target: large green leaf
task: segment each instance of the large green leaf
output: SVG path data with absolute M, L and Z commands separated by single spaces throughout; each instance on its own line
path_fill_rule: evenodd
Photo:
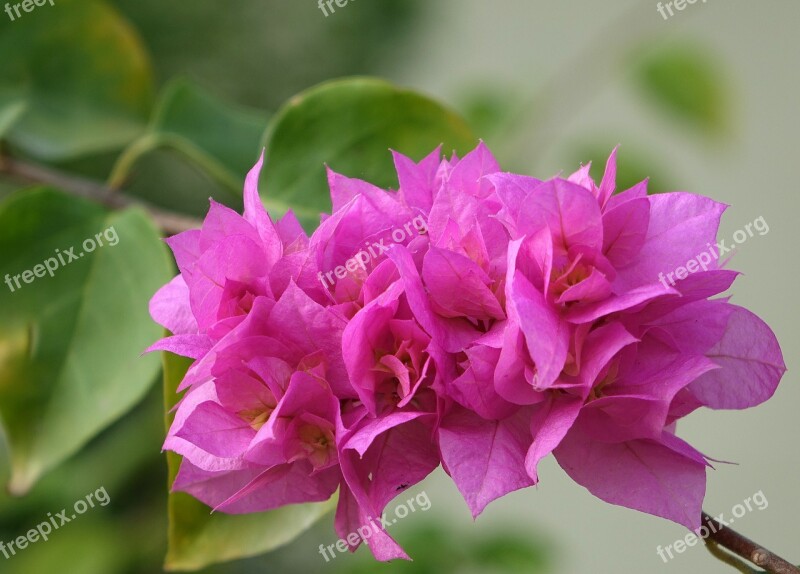
M 274 549 L 290 542 L 333 508 L 333 499 L 329 502 L 286 506 L 273 511 L 243 515 L 210 514 L 211 509 L 184 492 L 171 492 L 169 496 L 169 507 L 168 552 L 165 563 L 165 570 L 178 571 L 198 570 L 212 564 L 257 555 Z M 173 416 L 170 412 L 177 399 L 176 390 L 190 363 L 187 359 L 164 352 L 164 386 L 167 427 L 171 423 Z M 181 457 L 175 453 L 167 452 L 170 486 L 179 470 Z
M 278 214 L 291 207 L 306 223 L 318 222 L 320 212 L 331 210 L 324 165 L 348 176 L 361 178 L 382 187 L 397 187 L 397 182 L 389 148 L 419 159 L 442 143 L 446 152 L 454 150 L 464 153 L 476 145 L 477 140 L 463 119 L 453 112 L 427 97 L 375 79 L 355 78 L 325 83 L 291 99 L 274 120 L 266 137 L 267 159 L 265 170 L 265 206 Z
M 685 45 L 674 46 L 670 45 L 648 53 L 640 59 L 634 69 L 634 78 L 636 85 L 644 95 L 668 114 L 692 127 L 711 135 L 721 135 L 729 126 L 729 114 L 728 90 L 719 65 L 709 53 L 707 49 Z
M 109 213 L 96 205 L 41 188 L 14 193 L 0 205 L 0 277 L 3 281 L 0 306 L 0 416 L 10 447 L 12 467 L 10 490 L 20 495 L 28 490 L 41 475 L 81 448 L 87 441 L 137 403 L 154 381 L 159 368 L 157 356 L 140 356 L 142 350 L 159 337 L 159 329 L 149 318 L 147 306 L 152 293 L 169 278 L 171 267 L 165 249 L 149 219 L 139 210 Z M 52 275 L 43 267 L 46 261 L 54 269 Z M 103 240 L 103 247 L 93 247 L 88 241 L 96 243 Z M 75 260 L 66 255 L 74 247 Z
M 0 68 L 0 118 L 10 113 L 4 108 L 23 100 L 28 111 L 16 123 L 8 136 L 11 142 L 31 155 L 48 160 L 62 160 L 124 146 L 141 131 L 152 101 L 152 76 L 149 59 L 136 33 L 117 12 L 102 0 L 59 0 L 52 5 L 48 2 L 12 21 L 4 14 L 0 21 L 0 51 L 3 55 L 3 64 Z
M 244 177 L 258 157 L 260 141 L 267 126 L 268 115 L 260 111 L 228 105 L 198 87 L 183 80 L 178 80 L 166 88 L 150 126 L 146 133 L 129 146 L 119 159 L 110 178 L 110 185 L 115 186 L 122 184 L 137 160 L 144 155 L 158 148 L 168 148 L 176 151 L 194 163 L 224 187 L 236 194 L 241 195 Z

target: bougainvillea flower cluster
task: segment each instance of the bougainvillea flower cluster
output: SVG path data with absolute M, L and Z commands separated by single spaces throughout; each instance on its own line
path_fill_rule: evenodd
M 399 189 L 387 190 L 328 171 L 333 210 L 309 237 L 291 212 L 274 221 L 264 209 L 257 191 L 261 160 L 245 180 L 243 216 L 213 201 L 203 226 L 168 239 L 181 273 L 154 296 L 151 315 L 173 334 L 152 347 L 195 359 L 178 389 L 184 393 L 164 446 L 184 457 L 173 489 L 188 492 L 219 512 L 238 513 L 263 511 L 289 504 L 325 500 L 339 492 L 335 526 L 342 538 L 379 515 L 397 494 L 423 479 L 441 464 L 459 489 L 475 517 L 496 498 L 539 482 L 538 463 L 551 453 L 571 478 L 605 501 L 673 520 L 691 529 L 699 528 L 708 458 L 675 435 L 677 421 L 698 408 L 743 409 L 766 401 L 774 392 L 785 370 L 779 345 L 766 323 L 723 296 L 738 275 L 717 261 L 669 287 L 658 279 L 714 246 L 724 205 L 692 193 L 647 194 L 647 181 L 621 192 L 616 189 L 616 150 L 598 186 L 585 166 L 570 177 L 545 180 L 503 172 L 483 143 L 463 158 L 443 159 L 439 149 L 418 163 L 395 153 Z M 379 560 L 408 557 L 384 529 L 365 541 Z

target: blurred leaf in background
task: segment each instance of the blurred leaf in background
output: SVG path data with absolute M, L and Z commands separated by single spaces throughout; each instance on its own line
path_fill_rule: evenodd
M 61 0 L 55 4 L 15 22 L 0 17 L 0 53 L 4 54 L 3 65 L 0 69 L 0 127 L 11 127 L 10 142 L 24 152 L 40 159 L 58 161 L 121 147 L 141 131 L 153 97 L 153 81 L 149 58 L 137 33 L 115 9 L 102 0 Z
M 353 10 L 340 10 L 332 18 L 325 18 L 314 2 L 288 2 L 284 0 L 243 0 L 223 9 L 214 0 L 194 0 L 190 3 L 172 3 L 168 7 L 158 0 L 114 0 L 117 7 L 135 26 L 144 39 L 152 58 L 157 80 L 168 84 L 176 77 L 184 77 L 193 85 L 203 86 L 217 111 L 229 115 L 221 106 L 234 109 L 233 103 L 269 116 L 294 94 L 332 77 L 374 73 L 384 68 L 393 45 L 405 38 L 421 15 L 422 0 L 372 0 Z M 180 208 L 185 214 L 202 215 L 207 208 L 209 196 L 234 208 L 239 206 L 241 187 L 232 195 L 226 192 L 231 180 L 214 176 L 205 169 L 177 159 L 176 152 L 160 149 L 140 157 L 126 188 L 129 193 L 168 208 Z M 108 158 L 99 158 L 94 162 L 86 162 L 74 167 L 95 177 L 110 165 Z M 254 163 L 259 150 L 255 149 L 246 156 Z
M 161 0 L 113 0 L 116 5 L 138 29 L 151 53 L 159 82 L 167 82 L 177 76 L 184 76 L 212 87 L 219 98 L 272 112 L 294 94 L 330 78 L 349 75 L 375 73 L 385 67 L 385 61 L 397 45 L 412 29 L 422 12 L 423 0 L 372 0 L 338 11 L 326 19 L 315 2 L 290 2 L 286 0 L 240 0 L 233 4 L 222 5 L 214 0 L 194 0 L 184 3 L 174 2 L 167 5 Z
M 509 144 L 505 140 L 507 135 L 517 133 L 515 122 L 532 114 L 528 101 L 512 87 L 507 86 L 503 87 L 486 83 L 468 86 L 464 88 L 456 106 L 475 133 L 493 150 L 500 150 Z
M 55 514 L 99 488 L 105 488 L 111 503 L 105 506 L 97 505 L 78 518 L 51 533 L 47 542 L 38 541 L 3 563 L 3 574 L 25 574 L 63 571 L 87 573 L 160 572 L 166 544 L 166 493 L 163 486 L 167 476 L 159 450 L 163 440 L 161 391 L 152 390 L 146 400 L 125 417 L 90 442 L 79 456 L 71 459 L 41 480 L 26 497 L 12 500 L 4 493 L 0 493 L 0 540 L 11 541 L 48 519 L 47 513 Z M 0 478 L 5 481 L 8 471 L 0 463 Z
M 669 43 L 650 50 L 639 52 L 632 56 L 634 85 L 643 96 L 669 117 L 674 119 L 704 135 L 714 138 L 722 138 L 731 130 L 729 90 L 722 71 L 723 67 L 707 49 L 690 43 L 684 44 Z
M 244 177 L 258 158 L 259 145 L 267 126 L 268 116 L 265 112 L 231 105 L 220 101 L 202 88 L 184 80 L 175 80 L 164 89 L 147 132 L 130 144 L 118 159 L 110 177 L 110 185 L 116 188 L 123 185 L 137 161 L 144 155 L 156 149 L 163 148 L 174 150 L 198 167 L 236 198 L 241 198 Z M 182 205 L 171 205 L 178 210 Z
M 138 210 L 109 213 L 99 206 L 47 189 L 20 191 L 0 204 L 0 276 L 6 281 L 0 303 L 0 417 L 9 443 L 13 472 L 9 488 L 15 493 L 24 495 L 41 475 L 81 448 L 89 439 L 135 405 L 154 381 L 159 369 L 157 357 L 140 357 L 141 352 L 160 334 L 150 318 L 146 307 L 153 292 L 171 276 L 171 265 L 159 235 L 146 216 Z
M 453 151 L 464 154 L 477 144 L 477 139 L 462 118 L 437 102 L 417 93 L 396 87 L 384 81 L 366 78 L 351 78 L 322 84 L 293 98 L 280 111 L 271 125 L 265 141 L 268 154 L 263 178 L 265 182 L 265 206 L 279 214 L 291 207 L 308 227 L 318 223 L 318 215 L 331 209 L 325 165 L 346 176 L 363 179 L 379 187 L 397 189 L 396 174 L 390 149 L 403 153 L 418 161 L 442 144 L 446 155 Z

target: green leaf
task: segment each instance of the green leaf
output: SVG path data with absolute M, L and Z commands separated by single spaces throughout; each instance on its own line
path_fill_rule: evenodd
M 264 177 L 266 193 L 264 204 L 276 215 L 291 209 L 307 224 L 318 224 L 320 213 L 331 209 L 324 164 L 349 177 L 357 177 L 381 187 L 397 187 L 397 182 L 389 147 L 416 159 L 428 154 L 439 144 L 444 144 L 444 150 L 465 153 L 477 144 L 477 140 L 463 119 L 438 103 L 420 94 L 399 88 L 380 80 L 365 78 L 353 78 L 325 83 L 291 99 L 274 120 L 266 137 L 267 160 Z
M 143 130 L 144 120 L 152 102 L 152 76 L 149 58 L 138 36 L 117 11 L 101 0 L 59 0 L 52 5 L 48 2 L 12 21 L 4 14 L 0 21 L 0 53 L 5 55 L 0 70 L 0 116 L 8 115 L 7 102 L 24 101 L 29 111 L 14 125 L 9 135 L 10 142 L 36 158 L 57 161 L 122 147 Z
M 242 515 L 211 514 L 210 508 L 184 492 L 170 492 L 168 507 L 169 516 L 168 539 L 168 551 L 164 569 L 171 571 L 194 571 L 215 563 L 253 556 L 264 553 L 289 543 L 333 508 L 335 499 L 326 502 L 286 506 L 272 511 Z M 164 387 L 167 428 L 171 423 L 173 415 L 170 411 L 176 402 L 176 389 L 192 361 L 164 352 Z M 168 451 L 169 485 L 173 482 L 180 466 L 181 456 Z
M 172 269 L 164 246 L 149 219 L 139 210 L 110 213 L 95 205 L 45 188 L 16 192 L 0 204 L 0 277 L 3 281 L 0 310 L 0 416 L 10 448 L 12 473 L 9 489 L 16 494 L 25 494 L 41 475 L 80 449 L 87 441 L 134 406 L 154 381 L 160 366 L 156 356 L 140 357 L 141 352 L 159 336 L 160 331 L 148 315 L 148 302 L 154 291 L 169 279 Z M 50 275 L 44 266 L 46 259 L 53 271 Z M 74 248 L 74 261 L 66 254 Z
M 710 135 L 718 136 L 724 134 L 729 126 L 729 106 L 726 83 L 720 71 L 721 67 L 713 58 L 706 49 L 685 45 L 665 47 L 649 53 L 640 59 L 634 69 L 635 84 L 642 94 L 670 116 Z
M 529 103 L 512 89 L 486 85 L 485 83 L 464 89 L 460 97 L 458 108 L 469 123 L 491 149 L 495 149 L 493 139 L 500 137 L 496 142 L 498 147 L 503 144 L 501 134 L 505 133 L 517 123 L 522 115 L 530 113 Z
M 237 195 L 241 195 L 244 177 L 258 158 L 260 141 L 267 126 L 268 115 L 261 111 L 230 105 L 221 101 L 199 87 L 179 79 L 166 88 L 147 132 L 128 147 L 119 159 L 110 178 L 110 186 L 116 187 L 122 184 L 139 158 L 157 148 L 165 148 L 174 150 L 194 163 L 225 188 Z

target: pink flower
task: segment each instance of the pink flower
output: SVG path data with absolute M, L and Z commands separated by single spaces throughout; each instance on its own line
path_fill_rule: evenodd
M 291 212 L 275 224 L 263 208 L 257 189 L 258 177 L 263 160 L 263 156 L 246 178 L 244 193 L 244 217 L 212 200 L 210 209 L 201 230 L 191 230 L 166 239 L 176 258 L 180 274 L 156 293 L 150 304 L 151 316 L 175 335 L 151 348 L 172 351 L 198 359 L 246 317 L 258 296 L 276 300 L 292 280 L 316 300 L 323 300 L 323 290 L 313 278 L 313 269 L 300 274 L 297 259 L 303 259 L 309 240 Z
M 306 296 L 296 286 L 291 285 L 276 303 L 263 296 L 256 298 L 249 314 L 202 358 L 192 366 L 182 385 L 192 387 L 179 404 L 164 447 L 185 456 L 174 489 L 189 492 L 213 508 L 232 513 L 261 511 L 292 503 L 328 499 L 338 487 L 340 476 L 338 466 L 335 431 L 339 415 L 339 401 L 332 389 L 338 389 L 342 397 L 352 393 L 340 357 L 342 320 Z
M 584 168 L 568 180 L 557 179 L 543 183 L 521 182 L 517 176 L 500 175 L 492 178 L 503 196 L 524 188 L 523 207 L 505 221 L 512 234 L 506 289 L 509 324 L 495 379 L 497 393 L 513 403 L 533 406 L 531 429 L 533 440 L 525 458 L 529 476 L 538 481 L 536 466 L 551 451 L 569 474 L 600 498 L 671 519 L 693 528 L 699 527 L 700 509 L 705 488 L 705 457 L 674 436 L 674 422 L 701 404 L 715 408 L 746 408 L 771 397 L 785 369 L 774 336 L 756 317 L 721 300 L 707 300 L 728 288 L 736 274 L 711 267 L 665 290 L 658 276 L 705 251 L 715 239 L 723 206 L 700 196 L 682 193 L 645 196 L 645 183 L 613 197 L 616 154 L 612 154 L 601 186 L 594 185 Z M 723 343 L 737 358 L 715 360 Z M 679 480 L 681 488 L 667 490 L 658 484 Z M 712 384 L 716 386 L 713 399 L 707 393 Z M 757 357 L 745 348 L 758 348 Z
M 599 498 L 698 528 L 708 459 L 675 435 L 677 421 L 702 406 L 718 409 L 749 408 L 772 396 L 786 368 L 771 329 L 753 314 L 720 298 L 738 275 L 715 261 L 671 287 L 659 279 L 714 245 L 724 205 L 688 192 L 647 196 L 647 181 L 616 194 L 616 149 L 598 186 L 585 167 L 566 179 L 541 180 L 503 172 L 483 143 L 463 158 L 442 159 L 438 149 L 418 163 L 394 153 L 400 189 L 389 191 L 328 171 L 333 211 L 309 238 L 291 214 L 275 223 L 264 210 L 256 190 L 260 161 L 246 179 L 244 217 L 214 202 L 202 228 L 169 239 L 181 273 L 152 298 L 151 314 L 174 334 L 153 346 L 195 358 L 178 390 L 185 391 L 164 446 L 185 457 L 173 488 L 187 492 L 222 512 L 245 513 L 327 498 L 340 489 L 335 526 L 341 538 L 379 517 L 392 498 L 443 464 L 476 517 L 493 499 L 539 482 L 538 463 L 551 452 L 567 473 Z M 382 526 L 364 541 L 379 560 L 408 557 Z

